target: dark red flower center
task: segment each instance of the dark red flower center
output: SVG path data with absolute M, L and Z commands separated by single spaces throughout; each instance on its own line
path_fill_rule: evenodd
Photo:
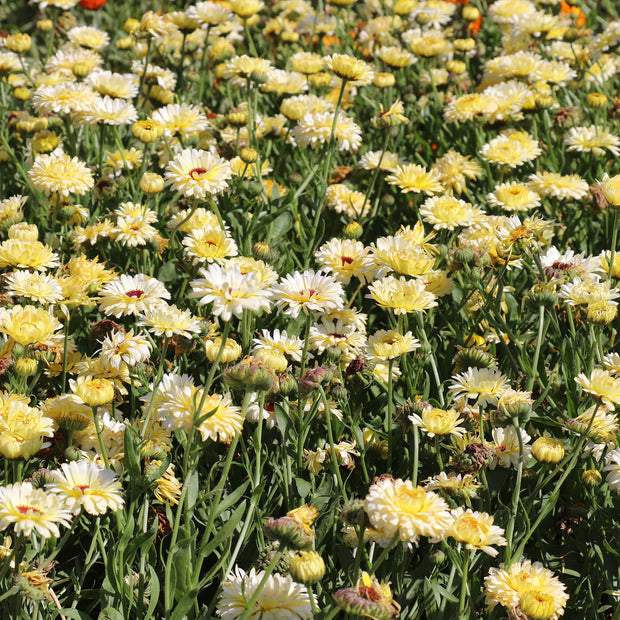
M 129 297 L 140 298 L 145 294 L 143 290 L 135 289 L 137 290 L 131 290 L 125 293 L 125 295 Z

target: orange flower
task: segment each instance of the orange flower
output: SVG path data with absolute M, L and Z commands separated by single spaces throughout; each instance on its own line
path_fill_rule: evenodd
M 578 7 L 569 5 L 565 0 L 562 0 L 560 10 L 560 14 L 570 15 L 574 21 L 576 26 L 580 28 L 584 27 L 586 23 L 586 16 L 584 12 Z
M 80 5 L 84 8 L 88 10 L 95 10 L 100 8 L 106 4 L 106 0 L 80 0 Z
M 471 33 L 474 35 L 478 34 L 480 30 L 482 23 L 483 19 L 481 14 L 476 20 L 470 23 L 469 23 L 468 27 Z

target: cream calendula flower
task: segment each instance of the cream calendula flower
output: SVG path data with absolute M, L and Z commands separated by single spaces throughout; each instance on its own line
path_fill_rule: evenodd
M 178 335 L 188 338 L 200 332 L 200 320 L 193 316 L 189 310 L 181 310 L 175 305 L 170 306 L 165 304 L 161 304 L 154 307 L 145 309 L 140 315 L 136 325 L 145 327 L 157 336 L 164 336 L 168 338 Z
M 482 147 L 480 155 L 492 163 L 508 166 L 514 168 L 522 165 L 538 157 L 542 152 L 538 144 L 538 141 L 523 132 L 515 132 L 511 134 L 503 134 L 493 139 Z
M 453 435 L 459 437 L 465 434 L 466 428 L 457 425 L 464 420 L 459 417 L 459 413 L 454 409 L 447 410 L 431 407 L 425 407 L 422 411 L 420 415 L 416 414 L 408 416 L 413 425 L 419 426 L 430 437 L 437 435 Z
M 316 262 L 343 284 L 348 284 L 352 277 L 357 277 L 363 283 L 369 279 L 374 270 L 369 255 L 369 250 L 360 242 L 355 240 L 334 238 L 322 245 L 315 254 Z
M 297 145 L 303 148 L 308 147 L 315 148 L 329 142 L 334 125 L 335 113 L 329 112 L 310 113 L 304 115 L 290 133 L 291 136 Z M 362 132 L 360 127 L 347 115 L 340 110 L 335 121 L 334 137 L 338 150 L 345 151 L 358 149 L 362 142 Z
M 487 194 L 486 199 L 491 205 L 500 207 L 507 211 L 525 211 L 540 206 L 541 202 L 539 194 L 534 191 L 527 183 L 519 182 L 507 182 L 496 186 L 493 192 Z
M 369 297 L 375 300 L 379 306 L 385 307 L 393 310 L 395 314 L 404 314 L 412 312 L 422 312 L 437 305 L 436 296 L 428 291 L 426 289 L 423 283 L 418 280 L 408 280 L 403 277 L 397 279 L 392 276 L 388 276 L 372 283 L 369 287 Z
M 226 190 L 228 186 L 227 181 L 232 175 L 229 163 L 224 159 L 210 152 L 197 149 L 184 149 L 169 162 L 166 168 L 165 177 L 167 184 L 184 196 L 188 197 L 203 198 L 209 195 L 216 195 Z
M 369 356 L 371 360 L 390 360 L 398 358 L 406 353 L 414 351 L 420 347 L 419 341 L 413 337 L 411 331 L 403 335 L 394 330 L 379 330 L 369 337 L 367 347 Z
M 473 224 L 485 214 L 483 210 L 474 206 L 467 202 L 452 196 L 447 195 L 445 196 L 436 196 L 428 198 L 420 207 L 419 212 L 423 220 L 437 230 L 445 229 L 452 230 L 460 226 L 468 226 Z
M 78 462 L 63 463 L 60 470 L 51 471 L 52 482 L 45 485 L 47 491 L 55 494 L 75 516 L 83 510 L 92 515 L 103 515 L 109 509 L 115 512 L 123 506 L 122 486 L 113 471 L 101 468 L 93 462 L 88 460 L 76 461 Z
M 313 618 L 312 605 L 309 598 L 315 594 L 309 594 L 306 587 L 293 581 L 292 576 L 275 573 L 268 577 L 247 616 L 248 620 L 309 620 Z M 223 620 L 237 620 L 243 613 L 248 611 L 248 603 L 253 597 L 264 577 L 264 571 L 256 571 L 253 567 L 248 574 L 237 566 L 235 571 L 228 574 L 222 586 L 215 613 Z
M 611 177 L 606 173 L 600 183 L 601 188 L 605 197 L 609 204 L 615 207 L 620 206 L 620 175 L 618 175 Z
M 8 310 L 0 310 L 0 332 L 7 334 L 13 341 L 23 346 L 38 344 L 52 344 L 51 340 L 56 332 L 62 327 L 58 320 L 46 310 L 29 305 L 27 306 L 15 306 Z
M 67 198 L 70 194 L 83 195 L 93 187 L 94 181 L 91 170 L 82 162 L 63 153 L 59 154 L 41 155 L 35 159 L 33 166 L 28 170 L 28 175 L 33 186 L 47 194 L 56 193 Z
M 414 164 L 405 164 L 397 167 L 386 179 L 389 184 L 398 186 L 403 193 L 415 192 L 416 193 L 424 193 L 432 196 L 440 192 L 444 189 L 441 183 L 441 174 L 436 170 L 432 169 L 428 172 L 424 167 Z
M 478 404 L 482 406 L 489 404 L 497 404 L 501 394 L 509 388 L 509 380 L 499 371 L 482 368 L 469 368 L 468 370 L 455 376 L 449 390 L 457 398 L 463 397 L 467 400 L 472 400 L 477 399 Z
M 588 183 L 578 175 L 574 174 L 570 175 L 563 175 L 551 172 L 541 172 L 536 174 L 530 175 L 530 185 L 535 192 L 544 197 L 549 196 L 553 196 L 560 199 L 566 199 L 570 198 L 577 199 L 582 198 L 588 193 L 589 189 Z
M 56 496 L 34 488 L 30 482 L 22 482 L 0 487 L 0 529 L 4 530 L 12 524 L 17 535 L 30 536 L 34 530 L 43 538 L 60 537 L 59 524 L 70 528 L 71 513 L 60 499 Z
M 271 293 L 260 285 L 258 275 L 254 272 L 242 273 L 239 265 L 223 266 L 213 263 L 206 269 L 199 269 L 200 278 L 189 282 L 192 289 L 190 297 L 199 299 L 198 305 L 205 305 L 213 303 L 212 311 L 214 315 L 221 316 L 224 321 L 230 320 L 233 315 L 240 316 L 245 309 L 255 313 L 262 309 L 269 310 Z
M 7 294 L 13 296 L 21 296 L 42 304 L 52 304 L 60 301 L 63 297 L 62 288 L 56 279 L 48 275 L 24 270 L 14 272 L 9 276 L 6 277 Z
M 616 378 L 611 372 L 598 368 L 594 368 L 589 377 L 583 373 L 579 374 L 575 379 L 576 383 L 581 386 L 583 390 L 600 399 L 606 405 L 611 406 L 620 404 L 620 379 Z
M 542 617 L 551 620 L 556 620 L 564 614 L 566 604 L 569 598 L 564 585 L 551 571 L 545 568 L 541 563 L 528 560 L 522 560 L 511 564 L 509 568 L 491 568 L 488 575 L 484 581 L 487 608 L 493 609 L 498 603 L 508 610 L 517 608 L 525 596 L 530 595 L 538 596 L 542 600 L 551 601 L 550 613 Z M 534 601 L 528 601 L 531 605 Z
M 333 54 L 324 58 L 324 65 L 337 76 L 353 85 L 358 86 L 366 85 L 370 83 L 374 77 L 374 72 L 372 68 L 369 64 L 362 60 L 346 54 Z
M 153 306 L 164 304 L 166 299 L 170 299 L 170 294 L 161 281 L 144 274 L 138 274 L 134 277 L 123 274 L 103 287 L 100 293 L 100 301 L 99 310 L 106 314 L 118 317 L 129 315 L 136 315 Z
M 493 525 L 494 517 L 486 513 L 476 512 L 469 509 L 465 511 L 461 507 L 451 511 L 453 522 L 448 531 L 448 536 L 454 538 L 457 542 L 464 543 L 467 549 L 474 550 L 479 549 L 492 557 L 496 557 L 499 552 L 493 546 L 506 546 L 507 542 L 503 536 L 504 530 L 497 526 Z
M 364 502 L 364 508 L 373 527 L 380 530 L 390 537 L 398 534 L 399 540 L 416 543 L 422 535 L 435 539 L 444 539 L 451 523 L 450 515 L 447 503 L 436 494 L 421 487 L 414 487 L 411 481 L 384 479 L 372 485 Z
M 278 283 L 273 285 L 271 290 L 275 302 L 278 307 L 284 309 L 285 313 L 295 318 L 301 313 L 308 315 L 315 310 L 323 313 L 341 309 L 344 305 L 344 291 L 341 284 L 333 277 L 319 272 L 309 271 L 289 273 Z

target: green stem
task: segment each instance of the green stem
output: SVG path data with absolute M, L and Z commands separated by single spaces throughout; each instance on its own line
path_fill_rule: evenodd
M 382 551 L 382 552 L 375 562 L 372 564 L 371 574 L 375 575 L 378 569 L 385 560 L 390 552 L 400 540 L 400 533 L 398 529 L 397 530 L 388 544 Z
M 216 357 L 210 369 L 208 377 L 204 387 L 205 394 L 208 393 L 213 381 L 216 372 L 218 368 L 225 349 L 227 339 L 231 329 L 231 325 L 230 321 L 226 321 L 222 334 L 222 341 Z
M 465 613 L 465 608 L 467 600 L 468 573 L 472 553 L 465 551 L 462 569 L 462 575 L 460 596 L 459 603 L 459 615 L 458 613 L 459 620 L 467 620 L 469 617 L 469 613 Z
M 513 557 L 519 558 L 523 552 L 525 546 L 542 521 L 555 506 L 562 485 L 576 465 L 577 460 L 581 454 L 599 407 L 601 403 L 597 403 L 586 429 L 582 435 L 579 442 L 570 458 L 565 471 L 556 483 L 553 491 L 543 505 L 540 513 L 535 522 L 528 528 L 528 532 L 521 541 Z
M 415 314 L 421 336 L 426 348 L 429 352 L 428 358 L 431 365 L 432 372 L 434 377 L 441 407 L 444 407 L 445 401 L 441 387 L 442 385 L 438 370 L 434 352 L 430 344 L 424 327 L 422 314 L 420 312 L 416 312 Z
M 338 462 L 331 421 L 331 415 L 327 398 L 323 386 L 319 385 L 319 391 L 323 402 L 328 434 L 328 438 L 330 446 L 330 457 L 329 461 L 332 472 L 336 479 L 342 496 L 345 502 L 348 502 L 348 495 L 342 479 Z
M 611 280 L 613 275 L 613 271 L 615 259 L 616 247 L 618 231 L 619 221 L 618 221 L 620 209 L 618 208 L 614 208 L 614 212 L 612 228 L 612 237 L 611 250 L 609 262 L 609 279 Z
M 263 577 L 257 587 L 249 601 L 245 602 L 245 610 L 238 620 L 247 620 L 248 616 L 255 611 L 254 607 L 262 590 L 266 584 L 271 574 L 280 560 L 284 552 L 280 547 L 274 555 L 270 563 L 264 573 Z
M 518 419 L 513 419 L 513 427 L 516 432 L 519 444 L 519 457 L 517 469 L 517 479 L 513 491 L 511 509 L 511 515 L 506 530 L 506 536 L 507 544 L 505 556 L 505 564 L 508 568 L 511 562 L 513 543 L 514 530 L 518 512 L 518 507 L 522 481 L 524 458 L 524 447 L 523 440 L 519 425 Z
M 544 326 L 544 305 L 539 305 L 539 319 L 538 332 L 535 351 L 532 363 L 532 367 L 526 390 L 531 392 L 535 382 L 537 374 L 538 364 L 543 338 Z
M 387 405 L 386 422 L 385 424 L 388 442 L 388 450 L 387 471 L 390 472 L 392 467 L 393 448 L 392 431 L 394 410 L 393 395 L 393 368 L 394 360 L 390 359 L 388 362 L 388 382 Z
M 414 487 L 417 486 L 418 475 L 419 457 L 419 429 L 417 425 L 413 425 L 412 429 L 414 441 L 413 455 L 412 478 L 412 483 Z
M 101 427 L 98 416 L 97 411 L 98 407 L 91 407 L 93 414 L 93 418 L 102 457 L 104 461 L 105 465 L 107 469 L 112 469 L 110 466 L 107 455 L 107 452 L 104 445 L 102 436 Z

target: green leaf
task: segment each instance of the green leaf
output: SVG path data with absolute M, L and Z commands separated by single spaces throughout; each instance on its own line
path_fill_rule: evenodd
M 292 228 L 294 222 L 293 217 L 290 212 L 286 211 L 277 217 L 271 226 L 270 235 L 269 235 L 271 239 L 281 237 Z
M 300 478 L 295 478 L 295 484 L 299 495 L 301 499 L 303 499 L 308 496 L 312 489 L 312 485 L 307 481 Z
M 223 513 L 230 508 L 239 501 L 245 492 L 249 485 L 251 481 L 247 480 L 232 492 L 224 497 L 219 504 L 216 511 L 216 517 L 219 517 Z
M 144 620 L 148 620 L 152 615 L 156 607 L 159 600 L 160 586 L 159 579 L 155 570 L 153 566 L 149 565 L 151 593 L 146 615 Z
M 199 551 L 201 556 L 208 556 L 225 540 L 232 535 L 237 525 L 241 519 L 245 511 L 246 501 L 244 501 L 235 511 L 219 530 L 213 539 L 203 544 Z
M 125 617 L 116 609 L 112 607 L 107 607 L 101 611 L 98 617 L 98 620 L 125 620 Z
M 73 620 L 93 620 L 92 617 L 85 613 L 76 609 L 70 608 L 63 608 L 58 610 L 58 614 L 61 614 L 67 618 Z
M 196 601 L 199 590 L 197 589 L 192 589 L 185 594 L 181 599 L 175 608 L 170 616 L 170 620 L 183 620 L 189 610 L 192 608 Z
M 195 505 L 198 496 L 199 488 L 199 477 L 197 471 L 192 471 L 189 476 L 189 477 L 185 482 L 187 489 L 186 499 L 187 503 L 187 508 L 191 511 Z
M 168 282 L 172 282 L 178 279 L 178 275 L 175 263 L 174 261 L 168 261 L 162 265 L 158 272 L 157 279 L 165 283 Z

